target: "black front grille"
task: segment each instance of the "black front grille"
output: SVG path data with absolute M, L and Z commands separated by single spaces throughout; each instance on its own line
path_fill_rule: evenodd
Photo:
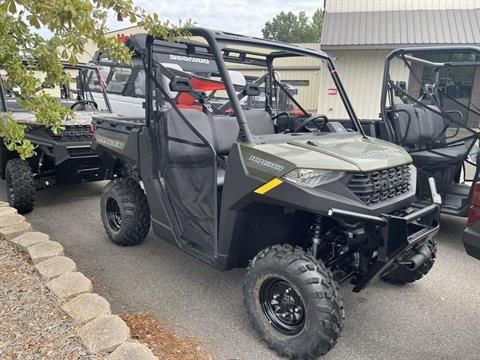
M 90 125 L 71 125 L 69 126 L 65 126 L 65 129 L 60 131 L 58 134 L 54 134 L 51 130 L 48 130 L 50 136 L 57 141 L 68 142 L 73 142 L 80 141 L 87 142 L 92 140 Z
M 361 200 L 367 204 L 373 204 L 393 198 L 405 193 L 409 190 L 410 180 L 410 167 L 407 165 L 403 165 L 398 167 L 376 171 L 361 173 L 355 173 L 349 181 L 347 185 L 350 190 Z

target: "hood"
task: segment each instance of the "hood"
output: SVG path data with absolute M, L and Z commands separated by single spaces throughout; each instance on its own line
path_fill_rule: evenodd
M 66 126 L 89 125 L 92 123 L 93 116 L 101 114 L 100 112 L 76 111 L 73 119 L 66 119 L 62 121 L 62 125 Z M 12 112 L 12 118 L 16 121 L 24 124 L 31 125 L 41 125 L 35 122 L 35 114 L 31 112 Z
M 293 140 L 278 144 L 266 144 L 254 146 L 256 149 L 265 152 L 289 162 L 300 168 L 327 169 L 333 169 L 343 171 L 359 171 L 366 172 L 408 164 L 412 162 L 410 155 L 401 147 L 391 143 L 378 139 L 369 137 L 365 138 L 360 135 L 355 133 L 341 134 L 336 133 L 321 136 L 310 139 Z

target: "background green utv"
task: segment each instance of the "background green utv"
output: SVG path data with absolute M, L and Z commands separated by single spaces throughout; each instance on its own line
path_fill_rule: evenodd
M 190 32 L 204 43 L 180 39 L 173 43 L 147 35 L 133 35 L 126 44 L 138 56 L 143 56 L 145 76 L 145 116 L 99 116 L 94 118 L 95 130 L 92 146 L 97 153 L 125 164 L 134 171 L 135 176 L 112 180 L 101 194 L 102 221 L 109 238 L 118 245 L 129 246 L 142 242 L 151 227 L 156 235 L 220 270 L 247 267 L 243 288 L 247 316 L 263 340 L 279 354 L 293 358 L 309 359 L 328 352 L 336 343 L 342 331 L 345 313 L 338 284 L 351 279 L 355 293 L 380 279 L 401 283 L 416 282 L 431 270 L 435 257 L 440 203 L 434 180 L 430 180 L 431 202 L 423 207 L 415 207 L 416 172 L 409 154 L 399 146 L 366 136 L 345 92 L 331 59 L 323 52 L 270 41 L 198 28 Z M 311 58 L 325 65 L 323 71 L 331 75 L 350 120 L 349 128 L 320 114 L 309 114 L 282 84 L 276 64 L 286 57 Z M 180 64 L 167 64 L 162 61 L 162 54 L 173 54 L 211 62 L 214 66 L 212 72 L 199 75 L 185 71 Z M 261 68 L 258 79 L 234 83 L 229 69 L 243 67 Z M 279 111 L 277 97 L 282 90 L 294 106 Z M 245 99 L 262 96 L 262 108 L 250 106 L 259 103 Z

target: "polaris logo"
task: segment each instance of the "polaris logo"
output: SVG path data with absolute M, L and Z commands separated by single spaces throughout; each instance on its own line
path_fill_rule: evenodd
M 284 168 L 284 166 L 272 162 L 255 156 L 253 155 L 252 154 L 249 158 L 249 160 L 261 165 L 265 167 L 267 167 L 277 171 L 282 171 Z
M 186 56 L 182 56 L 170 54 L 170 60 L 183 61 L 197 63 L 210 64 L 210 61 L 207 59 L 190 57 Z
M 95 135 L 95 140 L 99 143 L 116 149 L 123 150 L 125 146 L 125 143 L 122 142 L 108 137 L 96 134 Z

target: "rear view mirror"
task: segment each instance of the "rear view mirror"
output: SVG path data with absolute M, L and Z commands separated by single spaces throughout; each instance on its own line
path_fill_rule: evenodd
M 398 97 L 403 97 L 406 90 L 406 82 L 404 81 L 396 81 L 395 85 L 397 86 L 394 89 L 394 95 Z M 401 93 L 398 88 L 400 88 L 404 93 Z
M 244 90 L 245 94 L 248 96 L 259 96 L 260 94 L 260 89 L 258 85 L 252 84 L 246 84 Z

